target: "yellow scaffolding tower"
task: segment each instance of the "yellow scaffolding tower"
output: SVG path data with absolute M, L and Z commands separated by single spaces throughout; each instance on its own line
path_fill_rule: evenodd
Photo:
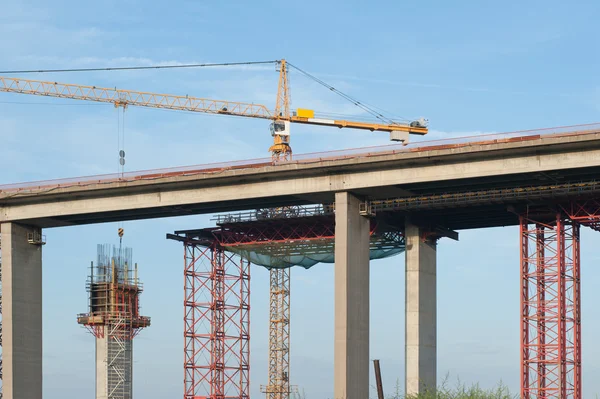
M 288 399 L 291 393 L 295 392 L 296 387 L 290 385 L 289 376 L 290 321 L 290 269 L 271 268 L 270 273 L 270 319 L 269 342 L 269 380 L 268 385 L 261 387 L 262 392 L 266 394 L 266 399 Z

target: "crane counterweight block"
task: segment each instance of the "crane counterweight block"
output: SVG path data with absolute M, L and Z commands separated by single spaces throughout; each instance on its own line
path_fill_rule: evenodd
M 408 131 L 391 131 L 390 134 L 390 140 L 393 141 L 397 141 L 405 143 L 408 143 L 409 139 L 409 135 L 410 135 Z

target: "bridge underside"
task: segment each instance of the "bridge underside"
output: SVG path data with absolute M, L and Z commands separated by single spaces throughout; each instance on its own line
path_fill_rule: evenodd
M 377 212 L 409 213 L 419 220 L 432 220 L 454 230 L 515 225 L 519 223 L 514 211 L 533 205 L 554 202 L 558 199 L 595 195 L 600 191 L 600 181 L 595 182 L 600 173 L 600 167 L 569 169 L 540 173 L 525 173 L 491 177 L 449 180 L 352 190 L 355 195 L 378 203 Z M 240 211 L 251 209 L 334 203 L 334 192 L 283 196 L 267 196 L 263 198 L 243 199 L 196 204 L 132 209 L 107 212 L 92 212 L 26 220 L 28 224 L 45 228 L 52 227 L 132 220 Z M 465 201 L 471 197 L 472 201 Z

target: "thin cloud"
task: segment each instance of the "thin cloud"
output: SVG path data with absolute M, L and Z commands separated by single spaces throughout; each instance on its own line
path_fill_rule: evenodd
M 479 93 L 493 93 L 500 94 L 523 95 L 547 96 L 568 97 L 579 97 L 580 93 L 559 93 L 532 91 L 504 90 L 493 89 L 488 87 L 458 86 L 446 85 L 435 83 L 421 82 L 398 81 L 383 79 L 373 79 L 354 76 L 323 73 L 316 74 L 316 76 L 327 78 L 342 80 L 347 80 L 366 83 L 371 83 L 404 87 L 411 87 L 429 89 L 455 91 L 459 91 Z

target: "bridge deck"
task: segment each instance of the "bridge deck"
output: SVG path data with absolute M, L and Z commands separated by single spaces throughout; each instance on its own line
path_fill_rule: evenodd
M 119 183 L 141 181 L 152 181 L 180 176 L 205 175 L 221 174 L 227 171 L 262 168 L 267 166 L 280 167 L 286 165 L 304 165 L 326 161 L 335 161 L 349 159 L 378 157 L 388 155 L 419 153 L 440 150 L 448 150 L 494 144 L 522 142 L 552 137 L 565 139 L 570 136 L 580 136 L 600 132 L 600 123 L 533 130 L 470 136 L 412 143 L 358 148 L 325 152 L 301 154 L 294 156 L 293 160 L 275 163 L 269 158 L 265 158 L 224 162 L 179 167 L 127 172 L 122 174 L 117 173 L 69 178 L 7 184 L 0 185 L 0 198 L 10 197 L 16 192 L 22 194 L 29 193 L 42 194 L 49 189 L 83 186 L 88 187 L 93 184 Z
M 44 227 L 229 211 L 296 204 L 332 202 L 335 191 L 351 191 L 371 199 L 403 198 L 471 191 L 572 183 L 595 180 L 600 172 L 600 124 L 415 143 L 406 146 L 394 145 L 296 156 L 294 161 L 274 164 L 267 159 L 128 173 L 124 175 L 109 175 L 0 186 L 0 221 L 17 221 Z M 461 220 L 448 220 L 449 227 L 464 228 L 508 223 L 506 217 L 486 223 L 471 206 L 468 211 L 461 206 L 448 206 L 443 212 L 445 217 L 461 213 L 465 215 Z

